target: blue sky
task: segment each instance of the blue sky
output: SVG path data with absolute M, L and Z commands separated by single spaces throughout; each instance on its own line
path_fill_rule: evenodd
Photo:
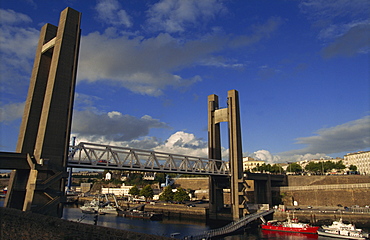
M 207 157 L 207 96 L 213 94 L 219 95 L 220 107 L 226 107 L 227 90 L 235 89 L 239 92 L 242 128 L 242 142 L 244 155 L 271 162 L 283 162 L 326 157 L 343 157 L 346 153 L 370 149 L 370 85 L 369 66 L 370 38 L 369 2 L 365 0 L 279 0 L 219 1 L 215 0 L 189 1 L 174 0 L 128 1 L 107 0 L 89 1 L 68 0 L 54 1 L 17 0 L 0 2 L 0 108 L 1 151 L 14 151 L 26 97 L 40 28 L 46 23 L 57 25 L 60 12 L 68 6 L 82 12 L 82 32 L 72 130 L 78 142 L 83 141 Z M 227 126 L 225 122 L 222 126 L 222 136 L 223 156 L 227 159 Z

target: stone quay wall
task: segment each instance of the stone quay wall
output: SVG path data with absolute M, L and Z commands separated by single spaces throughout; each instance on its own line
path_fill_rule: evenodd
M 288 187 L 273 188 L 273 191 L 279 190 L 275 194 L 281 195 L 284 205 L 288 206 L 292 206 L 294 202 L 298 202 L 298 206 L 304 205 L 321 206 L 345 206 L 349 207 L 355 205 L 363 207 L 367 205 L 370 206 L 370 176 L 356 175 L 331 175 L 327 176 L 288 176 Z
M 19 210 L 8 208 L 0 207 L 0 239 L 5 240 L 21 239 L 26 240 L 51 240 L 49 239 L 58 240 L 98 240 L 102 239 L 117 240 L 166 240 L 171 238 L 147 234 L 127 231 L 82 223 L 73 222 L 66 220 L 29 212 L 24 212 Z

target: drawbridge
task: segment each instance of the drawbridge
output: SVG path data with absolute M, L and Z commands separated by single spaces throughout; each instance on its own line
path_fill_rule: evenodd
M 228 163 L 224 161 L 220 160 L 181 155 L 177 154 L 168 153 L 137 149 L 82 142 L 77 145 L 71 147 L 68 158 L 67 166 L 75 168 L 104 169 L 129 170 L 147 172 L 165 172 L 169 173 L 207 175 L 228 176 L 229 172 Z

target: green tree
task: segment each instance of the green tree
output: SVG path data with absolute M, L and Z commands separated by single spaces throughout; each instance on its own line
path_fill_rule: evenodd
M 165 183 L 166 179 L 165 174 L 163 173 L 157 173 L 155 177 L 155 181 L 161 183 Z
M 281 166 L 277 164 L 275 164 L 271 166 L 270 171 L 272 173 L 283 173 L 283 170 Z
M 159 198 L 162 201 L 172 201 L 173 199 L 174 194 L 172 190 L 172 188 L 169 184 L 169 186 L 165 187 L 162 193 Z
M 350 171 L 357 171 L 357 166 L 353 165 L 350 165 L 349 168 Z
M 147 202 L 147 200 L 153 198 L 154 194 L 154 192 L 150 185 L 146 185 L 140 192 L 139 195 L 144 196 Z
M 312 161 L 310 162 L 305 166 L 305 170 L 307 171 L 316 173 L 320 171 L 321 167 L 321 164 L 320 163 L 316 163 Z
M 182 188 L 177 188 L 177 191 L 174 193 L 173 200 L 177 202 L 182 202 L 190 200 L 189 194 Z
M 344 165 L 342 160 L 336 163 L 335 164 L 335 169 L 340 170 L 342 170 L 346 168 L 345 165 Z
M 299 164 L 295 163 L 291 163 L 291 165 L 290 163 L 287 169 L 288 172 L 293 172 L 297 173 L 302 172 L 302 168 Z
M 136 196 L 140 194 L 140 191 L 136 185 L 135 185 L 131 188 L 130 189 L 128 193 L 135 197 Z

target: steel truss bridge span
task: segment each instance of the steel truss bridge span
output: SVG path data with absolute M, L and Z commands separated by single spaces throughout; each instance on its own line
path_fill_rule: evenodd
M 220 160 L 195 157 L 176 154 L 159 152 L 114 146 L 96 144 L 92 143 L 81 142 L 78 145 L 70 147 L 67 166 L 77 168 L 108 169 L 155 172 L 162 172 L 186 174 L 206 175 L 229 176 L 229 169 L 228 162 Z

